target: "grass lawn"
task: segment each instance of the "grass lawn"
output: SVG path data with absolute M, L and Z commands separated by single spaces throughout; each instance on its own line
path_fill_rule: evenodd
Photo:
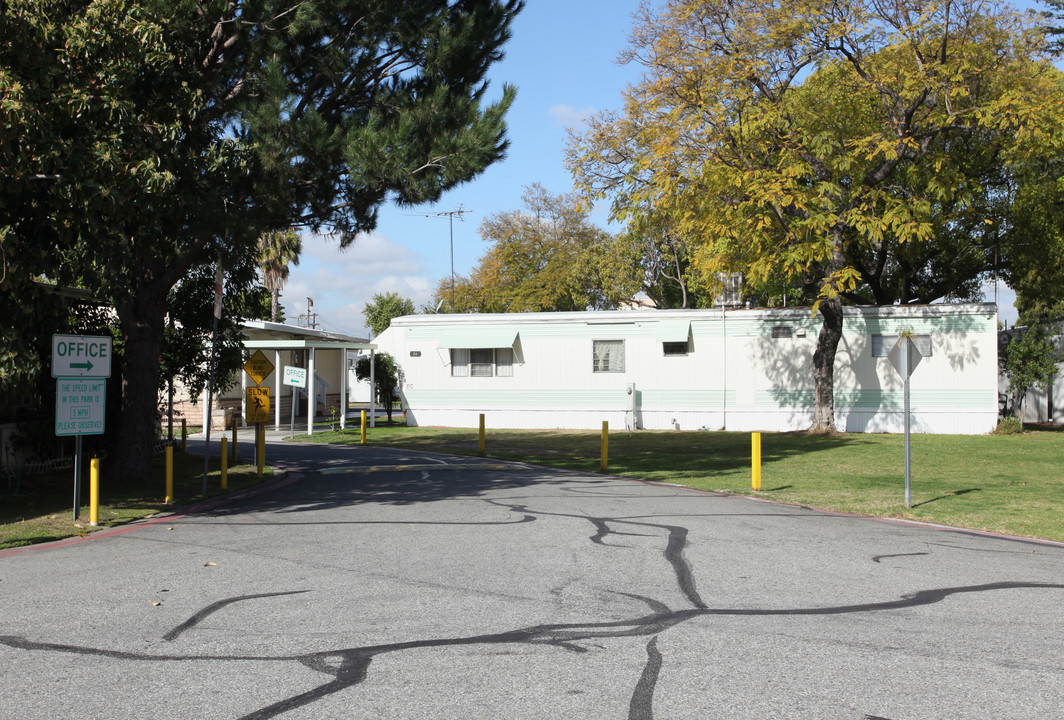
M 651 431 L 609 433 L 608 471 L 613 474 L 751 496 L 829 510 L 915 520 L 1064 542 L 1064 431 L 1043 428 L 1018 435 L 912 435 L 912 509 L 906 508 L 904 498 L 904 439 L 902 435 L 858 434 L 819 436 L 797 433 L 762 433 L 762 491 L 751 491 L 750 433 Z M 592 431 L 486 431 L 486 454 L 491 457 L 590 472 L 599 471 L 601 432 Z M 381 427 L 367 429 L 367 444 L 471 455 L 478 454 L 477 429 Z M 314 433 L 313 441 L 358 444 L 361 430 L 357 427 L 340 432 Z
M 150 476 L 140 483 L 117 485 L 108 482 L 106 460 L 101 461 L 99 523 L 96 527 L 89 526 L 89 460 L 85 458 L 80 517 L 73 520 L 73 469 L 22 477 L 18 494 L 0 495 L 0 549 L 50 541 L 88 533 L 173 509 L 181 505 L 220 494 L 220 463 L 218 458 L 211 458 L 208 471 L 208 491 L 206 495 L 201 494 L 204 468 L 203 456 L 174 451 L 174 504 L 165 505 L 165 455 L 161 454 L 154 459 Z M 260 481 L 254 464 L 229 465 L 228 472 L 228 491 L 233 491 L 253 485 Z M 0 493 L 10 493 L 10 488 L 0 486 Z

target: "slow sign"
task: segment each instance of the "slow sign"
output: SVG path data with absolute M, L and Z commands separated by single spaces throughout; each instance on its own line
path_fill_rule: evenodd
M 246 387 L 246 395 L 245 420 L 249 423 L 262 423 L 269 422 L 270 410 L 270 387 Z

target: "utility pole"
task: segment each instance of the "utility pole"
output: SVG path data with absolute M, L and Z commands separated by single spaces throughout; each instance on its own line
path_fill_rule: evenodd
M 298 316 L 298 321 L 302 324 L 305 318 L 306 322 L 304 326 L 313 329 L 317 329 L 317 324 L 316 320 L 317 314 L 313 312 L 314 303 L 312 298 L 308 297 L 307 299 L 308 309 L 305 315 L 302 314 Z
M 453 313 L 455 306 L 455 283 L 454 260 L 453 225 L 453 221 L 456 215 L 462 221 L 462 216 L 470 211 L 464 209 L 460 203 L 458 209 L 436 213 L 421 214 L 430 218 L 437 218 L 446 217 L 449 219 L 450 233 L 450 252 L 451 274 L 451 310 Z

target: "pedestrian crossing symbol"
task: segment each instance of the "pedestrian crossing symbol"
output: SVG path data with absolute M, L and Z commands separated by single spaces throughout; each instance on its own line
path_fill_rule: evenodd
M 268 422 L 270 413 L 270 387 L 255 386 L 257 387 L 246 387 L 245 421 L 249 423 L 261 423 Z

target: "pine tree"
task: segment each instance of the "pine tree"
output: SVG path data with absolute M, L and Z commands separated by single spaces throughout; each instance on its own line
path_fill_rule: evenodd
M 1048 22 L 1040 28 L 1046 40 L 1046 48 L 1049 53 L 1058 54 L 1064 53 L 1064 0 L 1038 0 L 1050 9 L 1041 12 L 1042 17 Z
M 145 477 L 150 463 L 168 293 L 185 278 L 222 258 L 228 282 L 246 283 L 255 276 L 257 238 L 267 230 L 290 227 L 335 231 L 344 246 L 375 226 L 379 206 L 388 201 L 411 204 L 435 200 L 502 157 L 507 147 L 504 118 L 516 91 L 505 86 L 497 99 L 488 103 L 486 71 L 499 60 L 521 0 L 269 0 L 251 3 L 225 0 L 117 0 L 74 4 L 63 0 L 9 0 L 0 5 L 0 198 L 0 241 L 6 264 L 0 282 L 5 298 L 40 275 L 84 289 L 116 311 L 124 358 L 120 365 L 122 398 L 112 466 L 119 477 Z M 6 331 L 0 361 L 10 365 L 9 340 Z

